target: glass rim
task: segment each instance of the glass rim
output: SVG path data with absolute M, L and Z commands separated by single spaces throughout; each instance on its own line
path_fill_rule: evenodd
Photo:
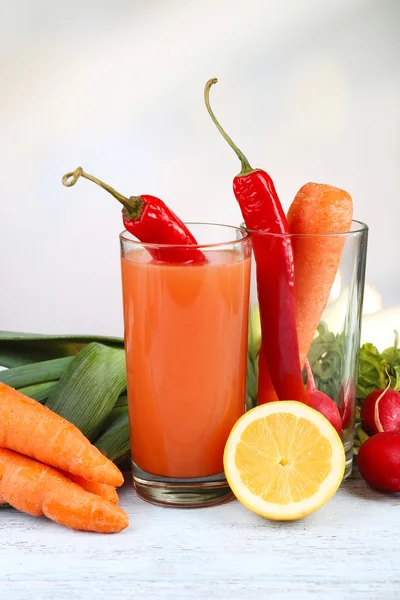
M 239 232 L 243 235 L 239 240 L 237 238 L 219 242 L 199 244 L 177 244 L 142 242 L 134 238 L 133 234 L 124 229 L 119 235 L 120 241 L 129 243 L 139 247 L 154 249 L 161 248 L 169 249 L 174 248 L 187 249 L 207 249 L 221 247 L 232 246 L 250 241 L 252 237 L 252 232 L 243 227 L 239 226 L 217 223 L 189 221 L 185 221 L 184 224 L 188 226 L 194 225 L 224 228 L 233 232 Z M 127 237 L 127 235 L 132 237 Z
M 264 231 L 248 230 L 246 227 L 244 221 L 239 227 L 248 231 L 253 234 L 285 238 L 317 238 L 350 237 L 360 235 L 369 231 L 368 225 L 361 221 L 353 219 L 351 224 L 357 227 L 352 231 L 333 233 L 280 233 Z

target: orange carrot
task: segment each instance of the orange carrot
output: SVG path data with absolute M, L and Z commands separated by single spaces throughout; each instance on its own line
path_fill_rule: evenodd
M 92 531 L 100 533 L 117 533 L 128 527 L 129 523 L 128 516 L 122 509 L 108 501 L 82 489 L 81 487 L 71 482 L 73 489 L 68 489 L 65 487 L 60 487 L 54 490 L 43 499 L 43 512 L 46 517 L 62 525 L 75 529 L 85 531 Z
M 7 385 L 0 383 L 0 447 L 16 451 L 36 459 L 44 463 L 82 477 L 88 480 L 119 487 L 123 482 L 123 477 L 119 469 L 96 448 L 92 446 L 85 436 L 73 425 L 44 406 L 20 393 Z
M 13 507 L 22 512 L 35 516 L 45 515 L 50 519 L 58 523 L 77 530 L 111 533 L 118 532 L 128 527 L 128 517 L 124 511 L 110 502 L 91 493 L 71 481 L 58 471 L 39 462 L 12 451 L 0 448 L 0 496 Z
M 332 286 L 338 269 L 345 240 L 343 236 L 329 237 L 299 237 L 293 236 L 292 243 L 294 260 L 296 299 L 296 318 L 301 364 L 303 365 L 324 310 L 327 304 Z M 287 215 L 289 229 L 292 234 L 336 234 L 350 231 L 352 219 L 352 199 L 346 191 L 326 184 L 307 183 L 297 193 Z
M 87 491 L 98 496 L 107 500 L 113 504 L 118 505 L 118 495 L 114 487 L 109 485 L 87 480 L 87 479 L 68 473 L 64 472 L 64 475 Z
M 0 490 L 0 504 L 6 503 L 5 497 L 4 496 L 1 492 L 1 487 Z M 4 473 L 4 468 L 0 462 L 0 481 L 1 481 L 3 473 Z

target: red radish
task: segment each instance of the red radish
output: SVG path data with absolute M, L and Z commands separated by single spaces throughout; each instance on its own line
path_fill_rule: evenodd
M 351 426 L 353 426 L 355 416 L 356 396 L 356 387 L 352 379 L 350 379 L 345 394 L 344 392 L 344 388 L 342 385 L 340 392 L 340 403 L 339 403 L 342 421 L 342 429 L 345 430 Z
M 308 360 L 305 360 L 305 367 L 308 381 L 307 386 L 307 394 L 311 401 L 311 407 L 320 412 L 329 421 L 340 435 L 342 428 L 342 419 L 338 408 L 331 398 L 324 393 L 316 389 L 313 374 Z
M 364 442 L 360 448 L 358 455 L 358 464 L 359 470 L 363 478 L 372 486 L 383 491 L 396 492 L 400 492 L 400 431 L 389 431 L 374 435 Z
M 400 393 L 392 389 L 386 388 L 385 390 L 381 389 L 371 393 L 364 399 L 360 413 L 361 421 L 363 429 L 369 434 L 373 434 L 384 431 L 400 431 Z

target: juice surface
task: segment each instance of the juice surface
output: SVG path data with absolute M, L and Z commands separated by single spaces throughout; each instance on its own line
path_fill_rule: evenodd
M 130 251 L 122 260 L 125 333 L 132 460 L 142 470 L 155 475 L 178 478 L 207 476 L 223 472 L 223 452 L 225 443 L 233 425 L 244 412 L 245 398 L 250 258 L 244 258 L 235 250 L 215 250 L 207 253 L 208 263 L 203 265 L 175 265 L 153 262 L 145 249 Z

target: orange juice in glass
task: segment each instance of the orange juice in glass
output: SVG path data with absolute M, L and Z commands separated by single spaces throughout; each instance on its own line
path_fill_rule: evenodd
M 139 495 L 150 502 L 167 505 L 195 507 L 220 503 L 231 499 L 232 495 L 223 472 L 223 449 L 232 426 L 245 411 L 247 338 L 251 248 L 250 234 L 241 229 L 227 226 L 206 224 L 189 224 L 206 259 L 204 263 L 173 263 L 163 260 L 163 251 L 167 259 L 173 246 L 155 246 L 138 242 L 127 232 L 120 234 L 129 412 L 133 481 Z M 151 258 L 157 248 L 157 260 Z

